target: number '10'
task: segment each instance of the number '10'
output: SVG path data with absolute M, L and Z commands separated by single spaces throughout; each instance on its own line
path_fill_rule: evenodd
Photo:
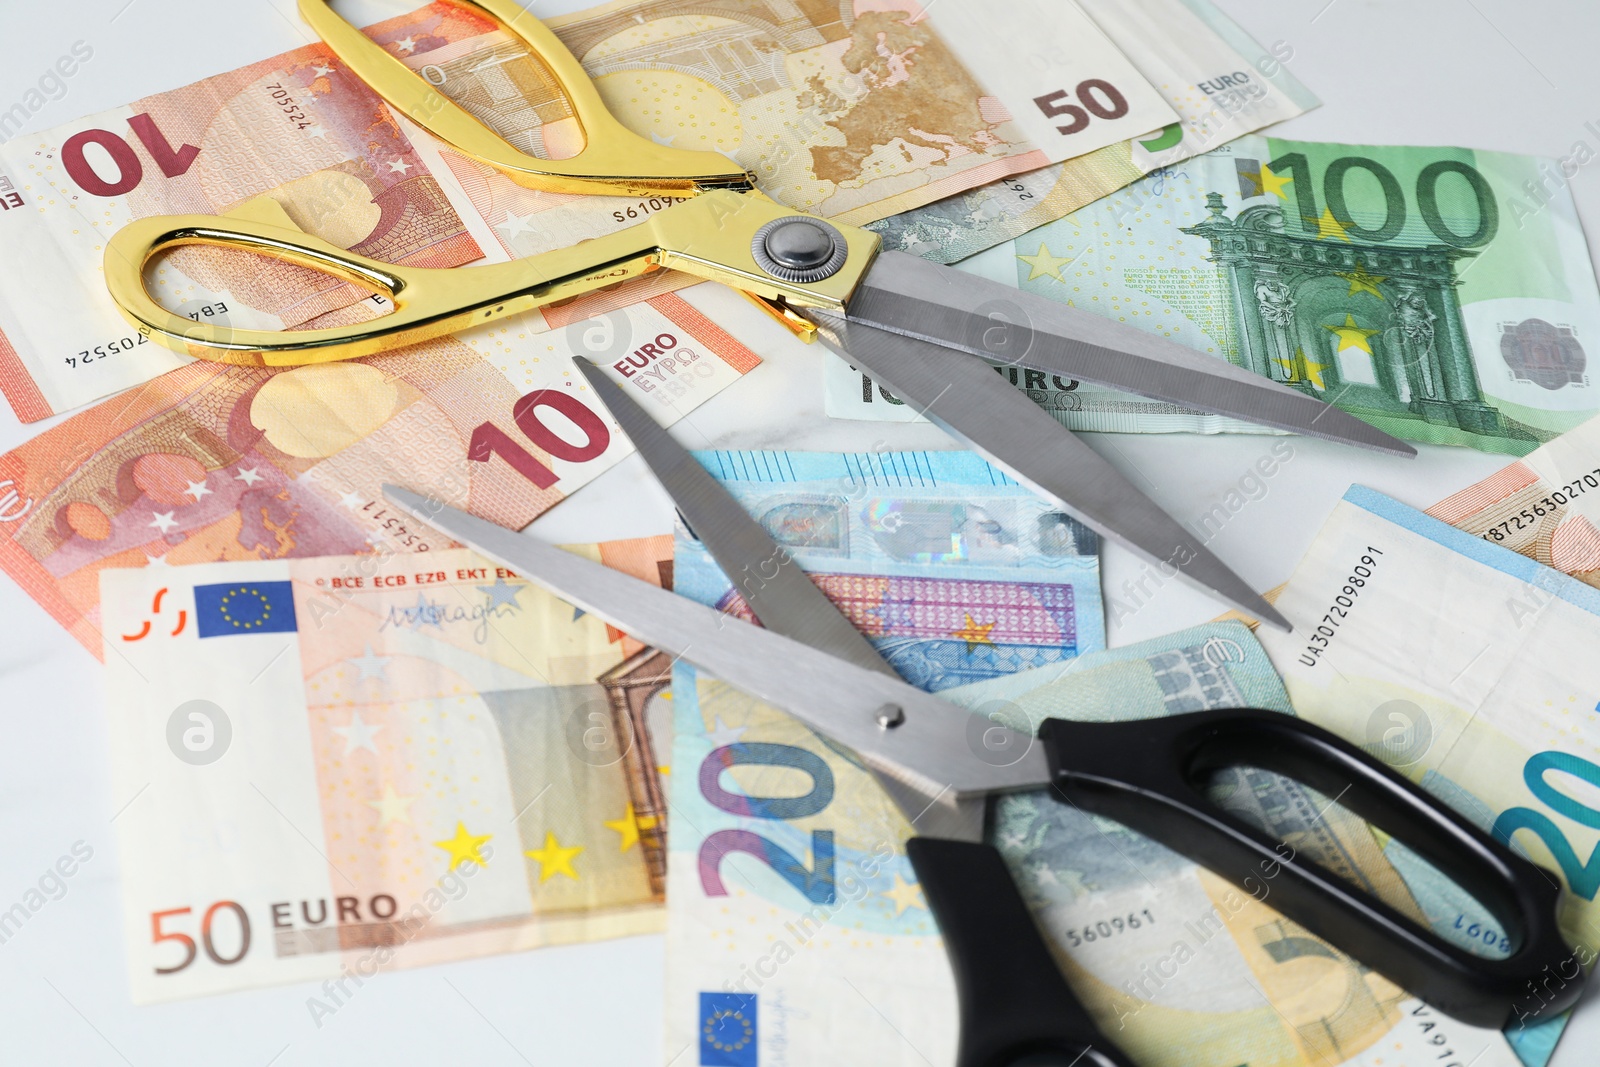
M 815 754 L 793 746 L 767 743 L 738 743 L 717 748 L 704 759 L 699 770 L 699 786 L 703 796 L 713 805 L 726 813 L 749 818 L 791 820 L 815 815 L 826 808 L 834 795 L 834 780 L 829 766 Z M 815 868 L 809 871 L 800 859 L 777 844 L 753 832 L 739 829 L 723 829 L 708 836 L 701 846 L 698 859 L 702 885 L 707 897 L 728 895 L 719 870 L 722 860 L 731 853 L 746 853 L 764 863 L 813 903 L 832 904 L 835 900 L 835 852 L 833 831 L 813 830 L 811 845 Z M 738 765 L 759 765 L 793 768 L 811 777 L 811 789 L 800 797 L 764 798 L 726 791 L 721 784 L 722 772 Z
M 576 463 L 599 457 L 609 445 L 609 431 L 603 420 L 569 393 L 552 389 L 541 389 L 526 394 L 512 405 L 512 419 L 527 438 L 553 458 Z M 556 474 L 517 441 L 489 420 L 474 428 L 466 456 L 471 461 L 487 463 L 493 455 L 498 455 L 520 474 L 540 489 L 550 488 L 557 480 Z M 566 417 L 585 436 L 581 443 L 569 442 L 543 423 L 539 413 L 542 407 L 551 408 Z
M 1467 249 L 1488 244 L 1498 231 L 1498 206 L 1488 183 L 1474 166 L 1457 160 L 1438 160 L 1423 168 L 1417 179 L 1415 192 L 1418 209 L 1425 225 L 1443 244 Z M 1398 235 L 1405 225 L 1408 211 L 1405 196 L 1395 175 L 1384 165 L 1366 156 L 1343 156 L 1329 163 L 1323 177 L 1323 197 L 1329 212 L 1351 238 L 1372 242 L 1386 242 Z M 1293 174 L 1292 187 L 1303 232 L 1317 234 L 1322 211 L 1317 203 L 1309 162 L 1305 154 L 1295 151 L 1266 164 L 1275 174 Z M 1477 229 L 1465 234 L 1453 231 L 1440 213 L 1438 202 L 1438 184 L 1445 174 L 1456 174 L 1466 181 L 1476 201 L 1478 217 Z M 1385 213 L 1382 223 L 1369 229 L 1354 222 L 1347 203 L 1346 182 L 1351 170 L 1362 170 L 1376 180 L 1383 194 Z

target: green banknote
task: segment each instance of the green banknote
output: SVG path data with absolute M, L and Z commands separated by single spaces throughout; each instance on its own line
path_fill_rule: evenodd
M 670 836 L 666 1054 L 677 1061 L 747 1065 L 829 1064 L 916 1067 L 953 1063 L 957 1028 L 954 990 L 939 934 L 903 848 L 911 828 L 857 760 L 797 722 L 680 662 L 674 675 L 673 830 Z M 1272 910 L 1271 890 L 1246 893 L 1131 830 L 1054 802 L 1042 792 L 1000 800 L 992 834 L 1074 989 L 1105 1032 L 1141 1066 L 1308 1067 L 1456 1062 L 1518 1067 L 1504 1036 L 1446 1019 Z M 1288 696 L 1261 647 L 1242 625 L 1213 623 L 1134 646 L 944 691 L 940 695 L 986 719 L 1036 724 L 1044 718 L 1129 720 L 1239 705 L 1289 710 Z M 1258 771 L 1235 770 L 1213 782 L 1213 796 L 1319 862 L 1422 920 L 1427 913 L 1366 825 L 1301 785 Z
M 1600 294 L 1572 198 L 1553 160 L 1463 149 L 1300 142 L 1253 135 L 1161 171 L 1101 201 L 961 263 L 961 268 L 1174 339 L 1328 401 L 1401 438 L 1522 456 L 1600 411 L 1600 394 L 1587 368 L 1587 349 L 1600 335 Z M 1236 421 L 1013 368 L 1004 371 L 1072 429 L 1219 432 L 1250 428 Z M 837 417 L 907 419 L 916 417 L 842 361 L 828 361 L 828 413 Z

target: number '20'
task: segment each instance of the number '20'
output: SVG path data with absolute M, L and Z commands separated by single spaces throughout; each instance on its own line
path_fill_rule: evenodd
M 1530 830 L 1542 840 L 1561 869 L 1572 892 L 1583 899 L 1593 900 L 1600 889 L 1600 844 L 1593 849 L 1587 861 L 1580 861 L 1575 850 L 1557 824 L 1543 813 L 1526 807 L 1515 807 L 1502 812 L 1490 831 L 1495 838 L 1509 845 L 1512 835 L 1519 829 Z M 1553 811 L 1587 827 L 1600 828 L 1600 812 L 1560 792 L 1544 778 L 1549 771 L 1562 771 L 1600 788 L 1600 766 L 1574 755 L 1558 751 L 1546 751 L 1530 757 L 1524 769 L 1524 779 L 1530 791 Z
M 726 813 L 749 818 L 792 820 L 815 815 L 826 808 L 834 795 L 834 780 L 829 766 L 815 754 L 793 746 L 767 743 L 736 743 L 713 750 L 701 764 L 698 783 L 703 796 L 713 805 Z M 707 836 L 698 854 L 702 887 L 708 896 L 728 895 L 719 869 L 724 858 L 733 853 L 747 853 L 764 863 L 813 903 L 833 904 L 835 900 L 835 849 L 833 831 L 812 830 L 811 848 L 815 870 L 808 870 L 802 861 L 781 846 L 753 832 L 740 829 L 724 829 Z M 807 793 L 798 797 L 764 798 L 726 791 L 721 784 L 722 772 L 738 765 L 760 765 L 791 768 L 809 775 L 812 785 Z

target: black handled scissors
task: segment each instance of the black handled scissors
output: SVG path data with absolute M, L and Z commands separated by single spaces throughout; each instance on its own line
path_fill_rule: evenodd
M 902 682 L 728 492 L 598 370 L 579 364 L 672 496 L 690 527 L 770 629 L 757 628 L 395 486 L 384 489 L 392 502 L 588 612 L 793 715 L 861 756 L 920 833 L 906 845 L 952 962 L 962 1009 L 959 1067 L 1063 1067 L 1078 1061 L 1132 1067 L 1075 1001 L 997 851 L 982 842 L 987 797 L 999 792 L 1049 788 L 1062 802 L 1117 820 L 1245 887 L 1270 879 L 1277 910 L 1448 1015 L 1485 1028 L 1550 1017 L 1575 1003 L 1584 982 L 1582 967 L 1557 928 L 1559 882 L 1360 749 L 1319 727 L 1279 711 L 1221 709 L 1128 723 L 1044 722 L 1035 738 L 993 725 Z M 1462 949 L 1207 799 L 1203 785 L 1212 772 L 1244 764 L 1300 780 L 1404 841 L 1488 908 L 1508 931 L 1513 949 L 1505 959 L 1484 959 Z

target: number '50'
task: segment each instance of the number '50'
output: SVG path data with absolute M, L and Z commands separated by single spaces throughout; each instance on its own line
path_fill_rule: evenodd
M 1034 102 L 1046 116 L 1052 118 L 1066 116 L 1071 120 L 1067 125 L 1057 125 L 1058 131 L 1065 135 L 1077 134 L 1089 126 L 1091 115 L 1106 120 L 1121 118 L 1129 113 L 1129 103 L 1120 91 L 1104 79 L 1088 79 L 1078 84 L 1072 93 L 1060 90 L 1035 98 Z M 1079 104 L 1066 103 L 1074 94 L 1078 98 Z
M 1572 892 L 1583 899 L 1593 900 L 1600 889 L 1600 844 L 1593 849 L 1587 861 L 1581 861 L 1560 827 L 1545 814 L 1527 807 L 1514 807 L 1503 812 L 1496 820 L 1491 830 L 1493 837 L 1509 845 L 1512 835 L 1519 829 L 1530 830 L 1542 840 L 1561 869 Z M 1560 792 L 1544 778 L 1549 771 L 1562 771 L 1600 788 L 1600 766 L 1574 755 L 1558 751 L 1546 751 L 1531 757 L 1524 767 L 1524 780 L 1530 791 L 1553 811 L 1587 827 L 1600 829 L 1600 812 Z

